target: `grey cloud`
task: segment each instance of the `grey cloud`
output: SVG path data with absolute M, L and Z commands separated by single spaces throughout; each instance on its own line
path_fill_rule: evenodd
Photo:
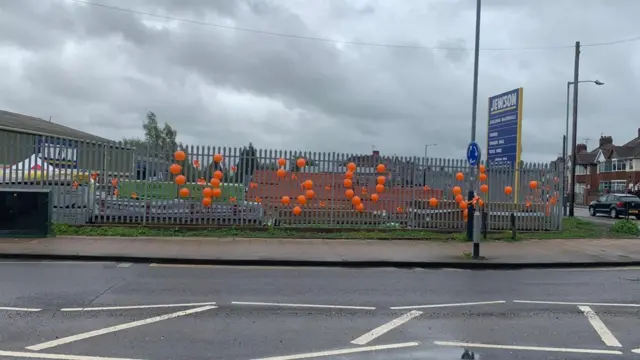
M 226 142 L 234 146 L 252 141 L 258 146 L 334 151 L 369 152 L 373 144 L 382 151 L 407 155 L 422 155 L 424 143 L 438 142 L 431 154 L 460 158 L 470 135 L 473 51 L 436 51 L 354 46 L 279 37 L 173 22 L 159 29 L 145 25 L 151 18 L 56 0 L 48 1 L 9 0 L 0 2 L 0 43 L 30 51 L 30 57 L 22 63 L 21 82 L 0 85 L 0 107 L 42 117 L 50 114 L 84 130 L 118 139 L 136 132 L 147 110 L 156 111 L 161 121 L 171 121 L 185 141 L 202 144 Z M 295 7 L 293 1 L 235 1 L 173 0 L 135 1 L 104 0 L 100 3 L 180 17 L 277 32 L 324 38 L 320 24 L 342 21 L 340 39 L 408 44 L 469 47 L 473 42 L 474 1 L 394 2 L 392 9 L 380 1 L 333 1 L 327 6 Z M 487 97 L 519 86 L 525 87 L 524 159 L 549 160 L 556 157 L 564 128 L 566 82 L 572 78 L 573 49 L 558 50 L 498 52 L 481 52 L 478 118 L 478 141 L 485 142 Z M 564 2 L 484 0 L 482 47 L 517 47 L 572 44 L 577 39 L 589 43 L 630 36 L 636 28 L 631 14 L 640 10 L 640 3 L 619 1 L 615 7 L 606 1 L 584 0 Z M 599 78 L 606 86 L 580 85 L 580 137 L 596 137 L 604 131 L 621 140 L 637 127 L 634 93 L 638 93 L 634 61 L 637 42 L 621 46 L 583 48 L 580 79 Z M 603 123 L 616 118 L 616 129 L 605 129 Z M 75 53 L 67 47 L 77 43 Z

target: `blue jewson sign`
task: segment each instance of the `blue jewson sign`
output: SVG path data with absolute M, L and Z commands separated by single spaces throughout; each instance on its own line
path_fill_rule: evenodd
M 486 160 L 490 166 L 496 166 L 514 168 L 520 160 L 522 117 L 522 101 L 523 89 L 519 88 L 489 98 L 488 136 Z

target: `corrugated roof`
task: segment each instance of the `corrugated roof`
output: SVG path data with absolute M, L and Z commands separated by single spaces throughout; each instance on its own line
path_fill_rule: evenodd
M 35 117 L 0 110 L 0 127 L 8 128 L 17 131 L 26 131 L 81 140 L 101 142 L 106 143 L 113 143 L 113 141 L 108 139 L 97 136 L 81 131 L 62 125 Z

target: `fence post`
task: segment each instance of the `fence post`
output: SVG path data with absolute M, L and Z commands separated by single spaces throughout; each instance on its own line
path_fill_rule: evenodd
M 511 212 L 510 217 L 510 224 L 512 235 L 512 240 L 516 240 L 517 235 L 516 230 L 516 220 L 515 213 L 513 212 Z

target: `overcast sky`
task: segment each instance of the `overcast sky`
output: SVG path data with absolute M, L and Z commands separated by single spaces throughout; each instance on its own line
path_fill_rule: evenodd
M 429 149 L 429 155 L 462 159 L 471 134 L 473 50 L 441 50 L 355 45 L 288 38 L 162 19 L 63 0 L 0 0 L 0 105 L 2 109 L 44 118 L 111 139 L 142 135 L 141 124 L 148 109 L 178 130 L 179 141 L 196 145 L 244 145 L 250 142 L 262 148 L 369 153 L 373 146 L 388 155 L 423 156 L 425 143 L 438 143 Z M 94 0 L 102 4 L 190 20 L 277 33 L 359 42 L 473 49 L 475 0 Z M 639 0 L 483 0 L 481 48 L 570 47 L 579 39 L 584 45 L 640 37 L 637 21 L 640 10 Z M 481 50 L 477 139 L 483 145 L 486 141 L 488 96 L 523 86 L 524 90 L 523 161 L 549 161 L 559 155 L 565 126 L 566 82 L 573 79 L 573 48 L 518 51 Z M 640 41 L 582 48 L 580 80 L 600 79 L 606 85 L 581 84 L 578 143 L 589 137 L 589 149 L 596 145 L 600 134 L 611 135 L 619 145 L 635 137 L 640 126 Z

